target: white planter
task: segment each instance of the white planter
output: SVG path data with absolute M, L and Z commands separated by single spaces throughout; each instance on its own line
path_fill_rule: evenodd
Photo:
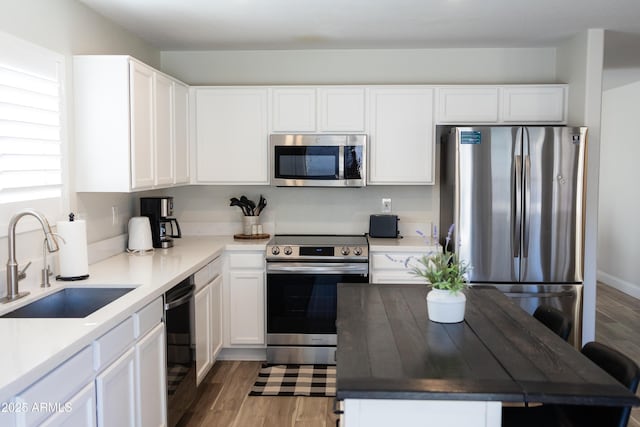
M 452 292 L 448 290 L 432 289 L 427 295 L 427 308 L 429 320 L 440 323 L 457 323 L 463 321 L 464 317 L 466 302 L 466 297 L 463 292 Z

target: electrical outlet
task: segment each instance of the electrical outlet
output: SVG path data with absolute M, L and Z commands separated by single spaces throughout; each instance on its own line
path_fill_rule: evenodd
M 382 201 L 382 212 L 385 213 L 391 213 L 392 209 L 392 202 L 391 198 L 383 198 Z

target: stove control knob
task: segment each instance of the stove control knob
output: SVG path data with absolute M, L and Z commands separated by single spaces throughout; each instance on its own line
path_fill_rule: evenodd
M 278 255 L 280 252 L 280 248 L 278 246 L 274 246 L 273 248 L 272 246 L 271 253 L 274 255 Z
M 293 252 L 291 247 L 290 246 L 286 246 L 283 251 L 285 255 L 291 255 L 292 253 Z
M 361 247 L 356 247 L 353 252 L 355 256 L 359 256 L 362 255 L 363 251 Z
M 345 246 L 341 248 L 341 254 L 344 256 L 346 256 L 350 254 L 350 248 Z

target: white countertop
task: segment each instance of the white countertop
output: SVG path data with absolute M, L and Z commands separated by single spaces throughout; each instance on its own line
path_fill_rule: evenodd
M 194 273 L 227 250 L 264 250 L 268 240 L 235 240 L 229 236 L 207 236 L 176 239 L 174 248 L 160 250 L 156 249 L 153 253 L 142 255 L 122 253 L 91 265 L 89 269 L 90 279 L 77 282 L 52 282 L 51 288 L 34 290 L 29 296 L 15 302 L 0 306 L 0 315 L 66 287 L 95 287 L 105 285 L 137 288 L 83 319 L 22 319 L 0 318 L 0 335 L 1 339 L 0 366 L 0 403 L 17 394 L 110 329 L 187 277 Z
M 408 236 L 410 237 L 396 238 L 368 238 L 369 242 L 369 248 L 370 252 L 428 252 L 440 250 L 440 246 L 436 244 L 431 244 L 430 242 L 419 236 Z

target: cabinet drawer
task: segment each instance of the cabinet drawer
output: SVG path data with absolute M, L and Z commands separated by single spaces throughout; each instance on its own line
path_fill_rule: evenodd
M 70 397 L 92 381 L 93 376 L 92 363 L 93 359 L 91 348 L 87 347 L 63 363 L 18 396 L 16 401 L 24 405 L 29 411 L 17 413 L 18 425 L 35 425 L 41 422 L 52 412 L 48 409 L 32 410 L 35 404 L 39 409 L 41 405 L 64 405 Z
M 248 254 L 231 254 L 229 258 L 229 264 L 230 268 L 234 269 L 253 268 L 264 268 L 265 258 L 264 253 L 252 253 Z
M 133 315 L 134 323 L 134 333 L 136 339 L 144 335 L 156 325 L 162 321 L 163 313 L 163 300 L 161 296 L 137 312 Z
M 409 253 L 395 252 L 390 254 L 380 253 L 375 253 L 371 255 L 371 269 L 375 270 L 384 269 L 382 270 L 408 271 L 414 266 L 419 265 L 418 260 L 428 253 Z
M 222 273 L 222 262 L 220 257 L 218 257 L 199 270 L 194 274 L 194 282 L 197 291 L 205 285 L 209 283 L 218 276 Z
M 134 339 L 134 320 L 130 317 L 124 321 L 101 337 L 96 340 L 93 344 L 94 352 L 94 370 L 99 371 L 107 366 L 127 349 L 133 345 Z

